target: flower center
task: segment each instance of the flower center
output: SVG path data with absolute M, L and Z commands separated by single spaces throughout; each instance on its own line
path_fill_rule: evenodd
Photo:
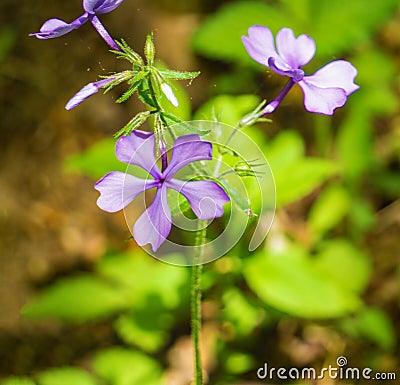
M 287 76 L 292 78 L 294 82 L 298 83 L 302 80 L 305 74 L 303 70 L 299 68 L 298 69 L 290 70 L 283 70 L 277 67 L 275 58 L 271 57 L 268 60 L 268 66 L 276 73 L 283 76 Z

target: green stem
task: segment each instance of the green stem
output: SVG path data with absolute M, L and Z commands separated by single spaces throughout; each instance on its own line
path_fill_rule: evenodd
M 200 345 L 201 319 L 201 275 L 203 266 L 201 262 L 202 245 L 204 244 L 206 233 L 206 227 L 197 231 L 195 244 L 196 248 L 196 254 L 192 265 L 191 286 L 191 316 L 192 338 L 194 353 L 194 365 L 195 369 L 194 373 L 195 377 L 195 385 L 203 385 Z

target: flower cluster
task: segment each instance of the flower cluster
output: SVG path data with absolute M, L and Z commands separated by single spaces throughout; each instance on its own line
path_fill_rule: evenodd
M 184 135 L 175 140 L 169 165 L 165 162 L 160 170 L 154 157 L 155 141 L 154 134 L 137 130 L 129 136 L 124 136 L 118 139 L 116 146 L 116 155 L 119 160 L 125 163 L 139 166 L 148 172 L 152 179 L 141 179 L 129 174 L 118 172 L 112 172 L 106 175 L 96 183 L 95 188 L 101 194 L 97 202 L 99 207 L 108 212 L 115 212 L 123 209 L 141 193 L 152 188 L 156 188 L 156 194 L 153 202 L 140 217 L 135 224 L 133 230 L 134 237 L 137 243 L 142 246 L 151 243 L 154 253 L 167 238 L 171 230 L 172 224 L 171 211 L 168 203 L 167 192 L 170 188 L 179 192 L 187 199 L 195 215 L 202 220 L 214 219 L 223 215 L 223 205 L 230 200 L 224 189 L 215 182 L 210 180 L 183 181 L 175 178 L 175 174 L 184 167 L 195 161 L 212 159 L 212 143 L 200 139 L 199 135 L 195 134 Z
M 358 71 L 348 61 L 338 60 L 329 63 L 311 75 L 306 75 L 301 68 L 313 59 L 316 49 L 315 41 L 307 35 L 303 34 L 296 38 L 292 30 L 288 28 L 281 29 L 276 35 L 276 49 L 273 34 L 267 27 L 257 25 L 249 28 L 248 32 L 249 36 L 242 36 L 243 43 L 250 56 L 256 61 L 280 75 L 290 77 L 289 82 L 276 99 L 270 103 L 262 110 L 262 114 L 268 114 L 274 111 L 287 93 L 294 84 L 298 84 L 302 89 L 304 96 L 304 105 L 307 111 L 321 114 L 332 115 L 335 109 L 344 105 L 349 95 L 360 87 L 353 82 Z

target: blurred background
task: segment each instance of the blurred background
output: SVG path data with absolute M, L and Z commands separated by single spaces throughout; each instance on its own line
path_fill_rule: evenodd
M 239 39 L 253 23 L 267 26 L 275 33 L 284 26 L 313 37 L 317 45 L 317 55 L 305 69 L 310 74 L 328 62 L 340 58 L 351 61 L 359 71 L 356 82 L 361 87 L 332 118 L 305 112 L 301 91 L 293 88 L 271 121 L 245 130 L 262 148 L 275 176 L 278 212 L 266 242 L 256 252 L 248 253 L 246 237 L 226 256 L 204 267 L 203 348 L 206 378 L 209 384 L 254 385 L 264 383 L 319 384 L 370 383 L 366 380 L 350 381 L 327 379 L 315 381 L 259 380 L 256 374 L 259 367 L 311 367 L 317 370 L 335 364 L 339 355 L 347 358 L 349 366 L 400 375 L 399 350 L 400 160 L 400 9 L 397 0 L 372 0 L 366 7 L 364 0 L 299 0 L 241 1 L 125 0 L 117 10 L 100 18 L 115 39 L 123 38 L 140 54 L 147 34 L 154 30 L 157 55 L 164 65 L 176 70 L 201 71 L 201 75 L 190 84 L 176 84 L 181 119 L 214 119 L 234 125 L 263 99 L 273 100 L 286 81 L 251 60 Z M 189 318 L 189 270 L 155 261 L 128 239 L 130 235 L 122 213 L 110 215 L 98 210 L 93 185 L 100 176 L 121 166 L 114 159 L 112 135 L 142 108 L 134 99 L 120 106 L 113 102 L 125 89 L 97 95 L 68 113 L 63 106 L 81 86 L 127 66 L 115 57 L 89 24 L 65 36 L 44 42 L 27 35 L 38 30 L 45 20 L 55 17 L 70 21 L 83 14 L 80 0 L 65 2 L 50 0 L 2 0 L 0 7 L 0 144 L 0 377 L 2 385 L 190 384 L 192 373 Z

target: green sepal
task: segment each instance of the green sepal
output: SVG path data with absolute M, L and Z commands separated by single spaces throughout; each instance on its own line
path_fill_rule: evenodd
M 147 119 L 150 116 L 151 112 L 149 111 L 144 111 L 135 115 L 124 127 L 114 134 L 114 138 L 118 138 L 125 135 L 129 135 L 133 132 L 132 131 L 140 127 Z
M 153 38 L 153 34 L 151 33 L 152 34 L 148 34 L 146 40 L 145 47 L 144 51 L 148 66 L 153 66 L 154 62 L 155 52 L 155 48 Z
M 104 79 L 115 78 L 115 80 L 114 80 L 105 87 L 104 88 L 104 93 L 106 93 L 116 86 L 132 77 L 132 74 L 134 74 L 134 72 L 128 70 L 122 72 L 106 76 L 100 76 L 100 78 Z
M 180 80 L 188 80 L 193 79 L 200 75 L 200 71 L 193 72 L 183 71 L 178 71 L 166 69 L 159 70 L 159 71 L 165 79 Z
M 157 106 L 155 104 L 151 95 L 151 93 L 148 86 L 147 81 L 141 81 L 138 87 L 138 95 L 141 101 L 151 107 L 158 110 Z
M 121 103 L 126 101 L 136 90 L 139 86 L 143 79 L 148 75 L 148 71 L 142 71 L 138 73 L 135 76 L 128 80 L 128 84 L 131 84 L 131 86 L 121 97 L 116 100 L 116 103 Z
M 167 120 L 173 124 L 179 124 L 181 129 L 182 128 L 188 133 L 193 133 L 197 134 L 201 136 L 205 135 L 211 131 L 209 130 L 199 130 L 198 128 L 191 125 L 172 114 L 164 111 L 163 110 L 160 114 L 163 120 Z
M 117 54 L 117 58 L 124 59 L 128 60 L 130 62 L 134 65 L 143 66 L 144 64 L 142 57 L 138 54 L 122 39 L 120 42 L 116 41 L 117 45 L 121 48 L 121 51 L 113 50 L 110 51 L 116 54 Z

